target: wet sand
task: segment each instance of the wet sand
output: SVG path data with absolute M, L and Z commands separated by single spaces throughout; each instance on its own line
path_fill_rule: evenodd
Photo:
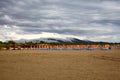
M 109 51 L 101 50 L 91 50 L 93 51 L 87 50 L 22 50 L 4 51 L 0 51 L 0 80 L 120 80 L 120 49 L 116 49 L 114 50 L 107 50 Z

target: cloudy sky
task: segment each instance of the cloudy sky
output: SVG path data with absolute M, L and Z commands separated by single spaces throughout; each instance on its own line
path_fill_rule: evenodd
M 88 40 L 99 41 L 101 41 L 120 42 L 120 0 L 0 0 L 0 40 L 3 41 L 13 39 L 13 40 L 26 39 L 32 39 L 49 37 L 56 38 L 62 38 L 71 37 Z

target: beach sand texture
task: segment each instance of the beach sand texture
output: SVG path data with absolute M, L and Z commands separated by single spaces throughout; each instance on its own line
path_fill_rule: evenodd
M 112 50 L 89 50 L 18 50 L 4 51 L 0 51 L 0 80 L 120 80 L 120 49 L 116 49 Z

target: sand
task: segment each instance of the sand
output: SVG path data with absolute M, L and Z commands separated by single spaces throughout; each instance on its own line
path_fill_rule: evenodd
M 91 50 L 93 51 L 87 50 L 22 50 L 4 51 L 0 51 L 0 80 L 120 80 L 120 49 L 113 49 L 115 50 L 110 50 L 106 51 L 102 50 Z

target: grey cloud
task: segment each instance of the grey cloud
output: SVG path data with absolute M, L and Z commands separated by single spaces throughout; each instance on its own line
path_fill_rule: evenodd
M 120 25 L 120 20 L 95 20 L 97 21 L 91 21 L 95 23 L 95 22 L 101 24 L 106 24 L 104 25 L 111 24 L 118 26 Z
M 24 32 L 32 33 L 34 34 L 44 32 L 50 32 L 62 34 L 66 34 L 78 36 L 92 36 L 110 35 L 112 36 L 120 34 L 120 32 L 116 30 L 120 29 L 119 25 L 120 25 L 119 20 L 120 22 L 120 11 L 118 3 L 120 2 L 119 0 L 1 0 L 0 3 L 0 25 L 17 26 Z M 113 29 L 113 30 L 105 32 L 104 27 L 108 28 Z M 4 19 L 6 18 L 3 16 L 8 16 L 8 19 Z M 81 29 L 84 27 L 86 27 L 85 29 Z M 96 27 L 95 28 L 95 29 L 92 28 Z

